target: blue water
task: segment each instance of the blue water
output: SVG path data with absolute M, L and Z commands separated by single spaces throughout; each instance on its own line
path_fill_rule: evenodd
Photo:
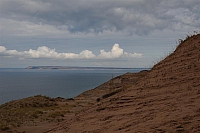
M 138 72 L 145 69 L 115 70 L 37 70 L 31 69 L 33 70 L 25 69 L 2 69 L 1 67 L 0 72 L 0 104 L 2 104 L 10 101 L 40 94 L 41 95 L 45 95 L 51 97 L 58 97 L 69 98 L 74 97 L 83 92 L 87 90 L 92 89 L 109 80 L 113 77 L 111 76 L 117 77 L 115 76 L 121 75 L 127 72 Z

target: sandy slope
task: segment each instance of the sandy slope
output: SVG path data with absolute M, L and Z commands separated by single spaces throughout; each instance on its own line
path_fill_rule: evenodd
M 121 133 L 125 132 L 130 133 L 138 132 L 145 133 L 153 132 L 154 133 L 194 133 L 192 132 L 200 133 L 200 34 L 188 38 L 179 45 L 175 51 L 157 64 L 149 71 L 143 71 L 139 73 L 128 73 L 113 79 L 91 90 L 87 91 L 72 99 L 68 99 L 68 100 L 60 98 L 54 99 L 43 96 L 37 96 L 11 102 L 0 106 L 0 126 L 3 130 L 1 132 L 11 132 L 16 133 L 21 132 L 36 133 L 34 132 L 57 133 L 63 133 L 67 132 L 72 133 Z M 13 116 L 9 114 L 15 114 Z
M 200 132 L 200 35 L 195 35 L 182 42 L 174 52 L 153 67 L 151 71 L 134 84 L 129 87 L 125 87 L 121 92 L 101 100 L 94 105 L 77 114 L 74 118 L 62 122 L 57 126 L 47 131 L 48 132 L 69 132 L 76 133 L 74 132 L 95 133 L 102 132 L 108 133 L 115 132 L 139 132 L 143 133 L 146 132 L 165 133 L 184 132 L 188 133 L 195 132 Z
M 61 97 L 56 98 L 52 98 L 44 96 L 39 95 L 26 98 L 13 101 L 0 105 L 0 132 L 6 133 L 8 132 L 17 133 L 21 133 L 28 132 L 26 133 L 44 132 L 53 127 L 57 125 L 62 121 L 67 121 L 73 118 L 77 114 L 85 109 L 92 106 L 98 102 L 96 101 L 101 101 L 124 90 L 123 89 L 131 86 L 149 71 L 143 71 L 139 73 L 127 73 L 112 79 L 109 81 L 91 90 L 86 91 L 76 97 L 68 99 L 60 98 Z

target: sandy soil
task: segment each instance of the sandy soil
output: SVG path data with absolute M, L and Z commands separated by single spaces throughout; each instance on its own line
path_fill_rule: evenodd
M 200 34 L 184 40 L 173 53 L 157 64 L 143 77 L 138 80 L 135 84 L 112 96 L 104 99 L 97 103 L 95 105 L 76 115 L 73 119 L 62 122 L 56 127 L 47 132 L 103 132 L 131 132 L 143 132 L 167 133 L 182 132 L 200 132 L 200 60 Z
M 26 125 L 22 119 L 20 127 L 14 126 L 16 127 L 9 126 L 9 122 L 4 119 L 4 126 L 9 128 L 1 132 L 30 132 L 61 133 L 67 132 L 72 133 L 120 133 L 124 132 L 131 133 L 135 132 L 148 133 L 150 132 L 155 133 L 200 133 L 200 34 L 188 38 L 181 43 L 174 52 L 158 63 L 149 71 L 144 71 L 135 74 L 129 73 L 115 78 L 91 90 L 87 91 L 72 99 L 65 100 L 61 98 L 52 100 L 53 104 L 47 112 L 46 106 L 45 106 L 42 114 L 38 115 L 38 118 L 33 120 L 41 120 L 41 118 L 49 118 L 49 114 L 51 114 L 59 111 L 63 111 L 61 115 L 57 115 L 49 121 L 45 119 L 44 121 L 36 122 L 34 126 Z M 3 111 L 2 106 L 0 106 L 0 113 L 1 118 L 6 117 L 10 118 Z M 21 103 L 23 101 L 15 101 Z M 8 104 L 7 107 L 12 105 Z M 27 118 L 31 119 L 28 115 Z

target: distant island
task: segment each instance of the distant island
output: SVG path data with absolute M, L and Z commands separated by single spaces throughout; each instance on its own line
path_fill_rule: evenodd
M 142 69 L 140 68 L 123 68 L 109 67 L 85 67 L 71 66 L 30 66 L 25 69 L 57 69 L 66 70 L 64 69 L 71 70 L 92 70 L 99 69 L 97 70 L 101 69 L 105 70 L 108 69 L 106 70 L 110 69 L 108 70 L 113 69 L 111 70 L 118 69 Z

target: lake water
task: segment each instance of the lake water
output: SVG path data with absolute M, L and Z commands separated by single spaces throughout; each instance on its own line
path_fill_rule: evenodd
M 45 95 L 51 97 L 58 97 L 69 98 L 74 97 L 83 92 L 87 90 L 92 89 L 109 80 L 113 77 L 111 76 L 117 77 L 115 76 L 121 75 L 127 72 L 138 72 L 145 69 L 138 68 L 136 69 L 126 69 L 104 70 L 47 70 L 25 69 L 5 69 L 1 68 L 0 71 L 0 104 L 2 104 L 10 101 L 40 94 L 41 95 Z

